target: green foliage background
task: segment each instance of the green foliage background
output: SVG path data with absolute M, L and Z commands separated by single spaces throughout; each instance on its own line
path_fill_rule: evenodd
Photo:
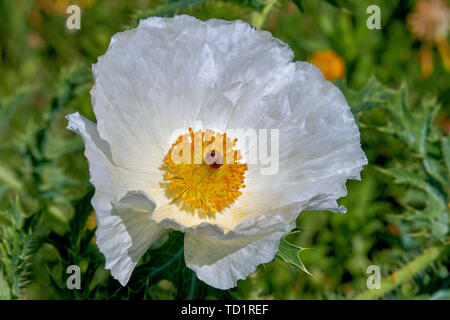
M 418 56 L 420 44 L 408 31 L 405 19 L 414 6 L 414 0 L 296 0 L 238 0 L 230 1 L 196 0 L 125 1 L 79 0 L 82 9 L 81 30 L 69 32 L 65 27 L 67 0 L 11 1 L 1 0 L 0 8 L 0 299 L 298 299 L 450 299 L 448 216 L 450 181 L 450 147 L 449 130 L 450 78 L 437 51 L 434 52 L 434 73 L 425 79 L 421 74 Z M 95 121 L 91 108 L 89 90 L 92 84 L 90 65 L 104 53 L 113 34 L 136 25 L 138 19 L 154 15 L 169 16 L 184 12 L 199 18 L 241 19 L 267 31 L 291 45 L 297 60 L 308 60 L 317 50 L 332 49 L 346 61 L 346 77 L 335 81 L 346 97 L 361 129 L 362 144 L 370 163 L 362 172 L 362 181 L 348 181 L 349 196 L 339 201 L 348 208 L 348 214 L 334 214 L 327 212 L 304 212 L 298 217 L 297 228 L 283 239 L 275 260 L 258 268 L 247 280 L 239 281 L 237 289 L 222 291 L 206 286 L 184 265 L 181 234 L 172 231 L 142 258 L 127 287 L 121 287 L 104 268 L 104 260 L 94 243 L 94 232 L 87 222 L 92 211 L 90 200 L 92 193 L 81 139 L 67 130 L 64 115 L 77 111 Z M 380 266 L 383 278 L 381 290 L 366 290 L 366 268 L 373 264 Z M 73 264 L 79 265 L 82 273 L 82 289 L 68 291 L 66 267 Z M 366 8 L 372 3 L 381 7 L 382 30 L 368 30 Z

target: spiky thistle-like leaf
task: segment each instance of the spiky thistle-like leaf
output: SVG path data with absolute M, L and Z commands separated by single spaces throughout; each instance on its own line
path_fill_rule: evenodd
M 299 254 L 306 249 L 294 244 L 287 239 L 296 235 L 302 231 L 298 230 L 295 230 L 282 237 L 280 241 L 279 250 L 276 255 L 276 257 L 289 264 L 292 265 L 310 275 L 311 274 L 307 269 L 301 260 Z
M 0 274 L 0 294 L 6 298 L 15 299 L 19 299 L 21 294 L 21 290 L 26 287 L 29 281 L 29 270 L 31 258 L 33 238 L 32 237 L 30 224 L 24 219 L 18 198 L 14 201 L 12 201 L 8 210 L 0 212 Z

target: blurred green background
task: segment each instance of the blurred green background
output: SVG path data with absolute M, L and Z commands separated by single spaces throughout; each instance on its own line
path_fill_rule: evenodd
M 60 0 L 0 1 L 0 299 L 188 299 L 192 298 L 291 299 L 450 299 L 448 216 L 450 182 L 450 91 L 448 33 L 450 14 L 441 8 L 450 5 L 446 0 L 433 0 L 423 6 L 412 0 L 318 0 L 152 1 Z M 274 261 L 261 266 L 235 289 L 223 293 L 205 286 L 197 280 L 187 280 L 191 275 L 181 259 L 159 276 L 151 277 L 147 271 L 164 262 L 179 246 L 179 234 L 171 234 L 169 240 L 159 248 L 149 250 L 133 275 L 129 287 L 123 288 L 104 269 L 104 261 L 94 242 L 95 221 L 89 201 L 92 194 L 82 140 L 66 129 L 65 114 L 77 111 L 94 121 L 89 92 L 93 82 L 90 67 L 106 50 L 111 36 L 117 32 L 136 26 L 138 19 L 153 15 L 170 16 L 186 12 L 203 20 L 211 18 L 240 19 L 266 30 L 290 45 L 297 60 L 307 60 L 316 64 L 344 93 L 360 126 L 362 143 L 370 163 L 362 171 L 362 181 L 347 182 L 349 195 L 339 201 L 349 209 L 347 215 L 325 212 L 302 212 L 297 221 L 298 228 L 285 239 L 290 251 L 279 253 Z M 82 290 L 66 289 L 66 267 L 72 264 L 80 265 L 82 275 Z M 78 4 L 82 11 L 80 30 L 67 30 L 68 4 Z M 367 290 L 368 265 L 379 265 L 383 281 L 379 290 Z M 371 15 L 365 11 L 372 4 L 380 6 L 381 29 L 370 30 L 365 23 Z M 413 30 L 430 28 L 429 19 L 444 25 L 432 39 L 426 39 Z M 183 290 L 187 283 L 196 289 L 188 294 Z M 414 11 L 418 19 L 410 19 Z

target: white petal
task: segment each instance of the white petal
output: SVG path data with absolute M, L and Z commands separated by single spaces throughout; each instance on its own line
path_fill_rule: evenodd
M 279 129 L 279 171 L 273 175 L 261 175 L 260 170 L 264 165 L 250 165 L 246 178 L 247 192 L 258 198 L 262 199 L 261 206 L 287 205 L 292 202 L 309 200 L 308 210 L 329 210 L 343 213 L 346 209 L 338 206 L 336 200 L 346 195 L 346 179 L 360 179 L 360 172 L 367 163 L 367 159 L 361 147 L 359 130 L 345 98 L 339 89 L 326 79 L 318 68 L 306 62 L 296 62 L 294 76 L 289 83 L 276 94 L 263 99 L 257 107 L 261 109 L 256 118 L 235 118 L 233 125 L 237 127 L 249 124 L 255 128 Z
M 257 266 L 262 263 L 270 262 L 274 257 L 278 250 L 280 238 L 290 230 L 295 227 L 295 222 L 286 220 L 286 217 L 290 216 L 289 212 L 293 211 L 297 211 L 303 206 L 300 204 L 296 204 L 277 213 L 272 212 L 258 218 L 258 220 L 248 224 L 247 228 L 242 225 L 236 233 L 225 238 L 219 239 L 210 237 L 207 232 L 200 233 L 195 230 L 195 232 L 186 232 L 185 239 L 185 258 L 187 266 L 196 272 L 198 278 L 210 285 L 220 289 L 228 289 L 236 286 L 238 280 L 246 278 L 250 273 L 255 271 Z
M 66 117 L 69 121 L 68 128 L 81 136 L 85 144 L 85 154 L 89 162 L 90 179 L 96 190 L 92 202 L 96 214 L 97 222 L 96 239 L 100 250 L 105 256 L 107 269 L 111 269 L 112 275 L 120 281 L 122 285 L 126 284 L 138 260 L 153 242 L 162 234 L 163 230 L 149 216 L 154 210 L 156 205 L 154 201 L 143 192 L 131 191 L 129 190 L 138 190 L 145 186 L 146 178 L 129 170 L 117 167 L 112 161 L 110 150 L 108 143 L 100 138 L 94 123 L 76 113 Z
M 234 240 L 220 240 L 210 239 L 191 233 L 187 233 L 185 237 L 185 253 L 187 266 L 196 272 L 198 278 L 213 287 L 224 290 L 232 288 L 236 286 L 238 280 L 245 279 L 248 275 L 256 270 L 256 266 L 260 264 L 270 262 L 274 257 L 278 249 L 280 238 L 287 232 L 281 231 L 265 235 L 253 242 L 247 244 L 243 238 L 241 242 Z M 216 261 L 218 255 L 224 255 L 224 257 Z M 195 253 L 192 257 L 186 255 L 190 253 Z M 211 260 L 211 264 L 204 263 Z M 228 255 L 225 253 L 231 251 Z
M 68 129 L 76 133 L 81 136 L 85 144 L 85 155 L 89 163 L 90 183 L 97 187 L 96 193 L 92 201 L 95 209 L 109 209 L 111 200 L 120 192 L 121 184 L 113 182 L 114 176 L 112 158 L 110 148 L 107 142 L 100 138 L 95 124 L 82 116 L 78 112 L 65 117 L 68 119 Z
M 346 100 L 341 91 L 335 86 L 324 78 L 322 72 L 316 67 L 306 62 L 296 62 L 296 78 L 291 86 L 289 94 L 290 99 L 297 102 L 291 112 L 297 128 L 286 125 L 286 132 L 280 153 L 285 156 L 280 162 L 283 173 L 290 176 L 290 181 L 295 181 L 289 186 L 295 189 L 304 196 L 308 196 L 311 200 L 307 208 L 313 210 L 327 210 L 339 212 L 344 212 L 345 208 L 337 206 L 336 200 L 346 195 L 346 179 L 353 179 L 360 180 L 360 171 L 368 162 L 360 143 L 360 133 Z
M 106 261 L 105 268 L 110 269 L 113 277 L 118 280 L 123 286 L 126 285 L 137 263 L 142 256 L 152 244 L 166 231 L 149 218 L 149 214 L 153 211 L 156 205 L 150 197 L 142 192 L 134 191 L 130 191 L 119 201 L 112 203 L 113 209 L 109 212 L 101 212 L 97 215 L 102 223 L 98 225 L 96 233 L 97 241 L 100 250 L 105 256 Z
M 148 184 L 154 177 L 149 174 L 143 174 L 139 172 L 122 168 L 116 165 L 113 161 L 109 143 L 100 137 L 95 124 L 82 116 L 78 112 L 65 117 L 69 120 L 67 128 L 81 136 L 85 144 L 85 155 L 89 163 L 90 182 L 97 189 L 93 199 L 93 205 L 96 210 L 107 210 L 111 209 L 111 201 L 121 199 L 128 191 L 135 190 L 141 190 L 148 191 Z
M 254 107 L 260 99 L 277 91 L 289 72 L 293 73 L 294 67 L 290 62 L 294 55 L 286 44 L 272 37 L 270 33 L 252 29 L 250 25 L 240 21 L 211 20 L 204 22 L 188 16 L 177 16 L 173 18 L 150 18 L 140 21 L 138 28 L 114 35 L 106 54 L 98 58 L 98 63 L 93 66 L 95 85 L 91 92 L 93 105 L 101 137 L 110 143 L 113 159 L 123 168 L 135 168 L 143 172 L 156 171 L 169 147 L 170 138 L 176 129 L 187 129 L 195 126 L 196 121 L 201 121 L 204 128 L 224 131 L 230 119 L 243 113 L 247 116 L 254 115 Z

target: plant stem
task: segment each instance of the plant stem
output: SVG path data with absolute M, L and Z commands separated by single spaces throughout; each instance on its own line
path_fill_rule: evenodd
M 257 28 L 260 29 L 262 28 L 268 16 L 268 15 L 273 8 L 274 6 L 277 2 L 277 0 L 267 0 L 267 2 L 261 11 L 254 11 L 251 16 L 251 24 Z
M 378 299 L 382 297 L 389 292 L 405 282 L 411 279 L 415 275 L 433 263 L 439 256 L 443 250 L 443 246 L 435 246 L 425 250 L 422 254 L 418 256 L 413 260 L 397 271 L 395 277 L 391 277 L 387 279 L 381 281 L 381 285 L 380 289 L 375 289 L 367 290 L 360 294 L 355 297 L 354 300 L 373 300 Z

